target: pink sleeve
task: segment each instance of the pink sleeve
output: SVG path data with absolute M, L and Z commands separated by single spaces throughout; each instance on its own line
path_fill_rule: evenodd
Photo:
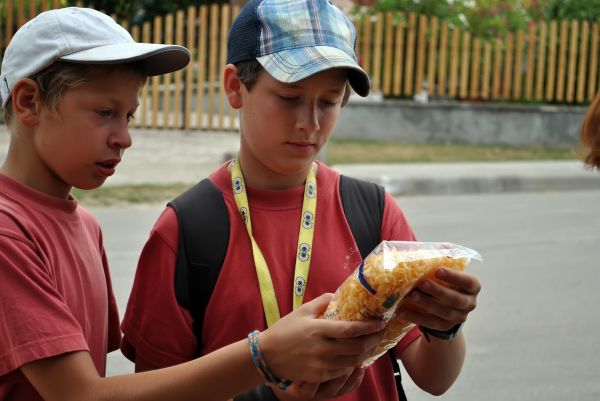
M 381 236 L 382 240 L 414 241 L 417 240 L 403 212 L 390 194 L 386 192 L 385 197 L 384 215 L 383 216 Z
M 80 326 L 54 285 L 51 275 L 38 255 L 34 246 L 25 237 L 17 235 L 20 229 L 8 230 L 10 221 L 3 221 L 0 230 L 0 268 L 2 272 L 0 298 L 0 376 L 6 375 L 26 363 L 73 351 L 89 350 Z
M 128 359 L 135 361 L 136 355 L 157 368 L 169 366 L 188 361 L 195 357 L 197 343 L 192 328 L 192 318 L 188 311 L 179 306 L 175 297 L 174 286 L 174 269 L 178 246 L 178 227 L 176 215 L 171 208 L 167 208 L 161 215 L 153 228 L 140 256 L 133 286 L 122 325 L 124 337 L 120 349 Z

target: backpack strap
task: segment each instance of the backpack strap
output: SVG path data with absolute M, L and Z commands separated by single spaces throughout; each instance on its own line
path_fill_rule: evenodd
M 230 228 L 228 212 L 222 194 L 210 180 L 206 178 L 180 195 L 168 204 L 175 212 L 177 216 L 179 229 L 179 246 L 176 260 L 174 285 L 176 298 L 179 305 L 189 310 L 193 319 L 193 331 L 197 339 L 197 355 L 200 356 L 203 323 L 206 307 L 214 289 L 222 265 L 226 255 L 229 241 Z
M 385 192 L 384 188 L 376 184 L 360 180 L 346 176 L 340 174 L 340 195 L 346 219 L 359 249 L 362 259 L 365 259 L 368 255 L 381 241 L 381 228 L 385 203 Z M 397 390 L 400 401 L 407 401 L 405 393 L 402 385 L 400 368 L 393 348 L 387 351 L 393 367 Z

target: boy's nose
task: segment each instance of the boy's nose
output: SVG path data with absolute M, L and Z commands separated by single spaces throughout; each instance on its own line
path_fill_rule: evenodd
M 318 114 L 318 109 L 316 105 L 310 105 L 301 109 L 297 119 L 296 128 L 308 132 L 314 132 L 318 131 L 320 127 L 319 123 Z
M 128 124 L 123 124 L 125 125 L 120 125 L 114 129 L 113 133 L 109 139 L 109 143 L 111 147 L 117 147 L 122 149 L 126 149 L 132 145 L 132 141 L 131 136 L 129 130 Z

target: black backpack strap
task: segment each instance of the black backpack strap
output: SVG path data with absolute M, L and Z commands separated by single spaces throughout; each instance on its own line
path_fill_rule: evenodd
M 360 180 L 346 176 L 340 174 L 340 195 L 344 211 L 346 218 L 363 259 L 381 242 L 381 227 L 384 209 L 385 192 L 383 188 L 376 184 Z
M 340 195 L 346 219 L 359 249 L 362 259 L 365 259 L 368 255 L 381 241 L 381 228 L 383 217 L 385 202 L 385 192 L 384 188 L 376 184 L 352 178 L 344 175 L 340 175 Z M 402 385 L 400 369 L 393 347 L 388 352 L 393 367 L 397 390 L 400 401 L 406 401 L 407 399 Z
M 214 288 L 227 252 L 230 228 L 228 212 L 222 194 L 209 179 L 204 179 L 180 195 L 168 204 L 175 212 L 177 216 L 179 229 L 179 247 L 176 260 L 174 285 L 176 298 L 179 305 L 189 310 L 193 319 L 193 331 L 198 341 L 197 354 L 200 355 L 203 323 L 205 310 Z

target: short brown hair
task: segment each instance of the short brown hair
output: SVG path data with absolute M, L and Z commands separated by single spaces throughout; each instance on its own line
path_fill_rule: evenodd
M 264 71 L 264 69 L 261 65 L 256 59 L 251 59 L 253 60 L 244 61 L 237 63 L 236 66 L 238 70 L 238 76 L 240 80 L 246 87 L 249 92 L 254 85 L 260 73 Z M 351 87 L 347 81 L 343 99 L 342 100 L 342 107 L 346 105 L 351 92 Z
M 58 104 L 67 90 L 84 83 L 99 75 L 106 73 L 114 73 L 120 71 L 132 72 L 139 75 L 145 82 L 146 76 L 143 65 L 137 62 L 110 65 L 108 64 L 85 64 L 71 63 L 58 61 L 31 77 L 38 85 L 40 92 L 40 96 L 42 103 L 50 109 L 55 109 Z M 9 127 L 13 118 L 12 97 L 8 99 L 4 109 L 4 120 Z
M 600 169 L 600 93 L 598 93 L 587 110 L 583 123 L 581 133 L 581 137 L 583 144 L 587 147 L 586 152 L 588 152 L 584 159 L 585 163 L 590 166 Z

